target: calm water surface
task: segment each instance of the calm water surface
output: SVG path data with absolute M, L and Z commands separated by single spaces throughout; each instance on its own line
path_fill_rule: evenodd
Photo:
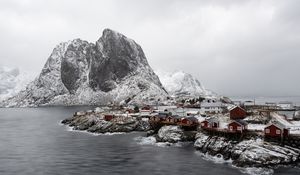
M 39 174 L 107 174 L 111 175 L 118 174 L 133 174 L 141 175 L 165 174 L 180 175 L 199 174 L 212 175 L 225 174 L 232 175 L 241 174 L 240 170 L 232 167 L 228 164 L 216 164 L 211 161 L 205 160 L 197 154 L 191 145 L 180 147 L 160 147 L 152 145 L 142 145 L 137 143 L 136 138 L 145 133 L 137 133 L 117 135 L 100 135 L 96 136 L 82 132 L 69 132 L 66 127 L 59 124 L 59 121 L 70 116 L 76 111 L 83 109 L 88 109 L 88 107 L 50 107 L 48 108 L 3 109 L 0 109 L 0 174 L 10 175 L 19 174 L 28 174 L 32 175 Z M 282 168 L 277 170 L 276 169 L 274 174 L 289 174 L 293 175 L 300 174 L 300 170 L 293 168 Z

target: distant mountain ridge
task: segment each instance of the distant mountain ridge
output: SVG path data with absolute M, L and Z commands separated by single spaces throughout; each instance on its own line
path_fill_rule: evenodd
M 13 96 L 15 95 L 20 91 L 25 89 L 28 83 L 32 81 L 34 78 L 33 79 L 33 74 L 31 74 L 28 72 L 21 71 L 17 68 L 10 68 L 2 66 L 0 66 L 0 101 Z
M 76 39 L 72 41 L 62 43 L 55 47 L 43 68 L 39 76 L 22 91 L 15 96 L 7 100 L 3 101 L 1 105 L 7 107 L 20 106 L 65 105 L 104 105 L 111 102 L 120 102 L 125 100 L 133 102 L 141 102 L 167 98 L 168 95 L 157 76 L 149 65 L 142 49 L 136 42 L 119 33 L 109 29 L 105 29 L 99 40 L 94 44 L 80 39 Z
M 154 72 L 159 76 L 159 77 L 162 84 L 170 95 L 175 96 L 205 96 L 217 96 L 217 94 L 204 88 L 200 82 L 194 77 L 190 74 L 187 73 L 183 71 L 176 71 L 172 73 L 158 70 Z

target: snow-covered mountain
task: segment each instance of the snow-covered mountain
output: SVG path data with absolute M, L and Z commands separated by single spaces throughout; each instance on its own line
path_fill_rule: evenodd
M 24 90 L 29 82 L 33 81 L 34 77 L 33 74 L 26 72 L 19 72 L 21 71 L 17 68 L 10 68 L 2 66 L 0 66 L 0 101 L 1 101 L 7 98 L 11 97 L 15 95 L 22 90 Z
M 158 70 L 154 72 L 159 76 L 159 77 L 162 84 L 170 95 L 175 96 L 216 96 L 216 94 L 204 88 L 198 80 L 190 74 L 187 73 L 182 71 L 178 71 L 171 73 L 163 71 Z
M 27 86 L 26 90 L 22 91 L 12 98 L 3 102 L 1 106 L 30 106 L 53 105 L 79 105 L 106 104 L 110 102 L 120 102 L 126 100 L 133 102 L 140 102 L 152 100 L 163 99 L 168 96 L 159 79 L 149 65 L 142 49 L 136 42 L 119 33 L 109 29 L 105 29 L 99 40 L 94 44 L 80 39 L 76 39 L 72 41 L 62 43 L 55 47 L 43 68 L 39 76 L 31 83 Z

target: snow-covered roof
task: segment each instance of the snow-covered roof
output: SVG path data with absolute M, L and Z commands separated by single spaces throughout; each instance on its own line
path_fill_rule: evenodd
M 199 120 L 195 117 L 193 116 L 191 117 L 185 117 L 185 119 L 192 121 L 197 121 Z
M 244 126 L 249 124 L 245 121 L 243 120 L 231 120 L 229 124 L 231 123 L 235 123 L 234 122 L 240 125 L 244 125 Z
M 185 113 L 190 114 L 194 114 L 195 115 L 199 114 L 199 111 L 188 111 Z
M 237 108 L 241 109 L 245 111 L 246 110 L 239 106 L 234 106 L 236 105 L 228 107 L 229 112 L 230 111 L 236 108 Z
M 282 130 L 285 129 L 290 129 L 288 128 L 284 125 L 283 124 L 278 122 L 279 123 L 273 122 L 269 123 L 266 127 L 266 128 L 272 126 L 273 125 Z
M 292 124 L 288 121 L 286 120 L 284 116 L 277 114 L 279 113 L 273 112 L 270 114 L 274 120 L 273 123 L 278 123 L 286 128 L 290 127 Z
M 229 111 L 235 108 L 237 106 L 235 105 L 228 105 L 227 108 Z

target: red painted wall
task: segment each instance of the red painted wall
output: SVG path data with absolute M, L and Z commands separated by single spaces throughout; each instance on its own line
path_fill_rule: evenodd
M 208 126 L 208 121 L 202 121 L 201 124 L 202 129 L 203 128 L 207 128 Z
M 104 118 L 106 121 L 110 121 L 114 118 L 113 115 L 105 115 Z
M 230 111 L 230 118 L 234 120 L 237 119 L 244 119 L 246 116 L 246 111 L 245 111 L 242 109 L 238 107 L 235 108 Z
M 281 135 L 281 132 L 283 132 L 283 137 L 284 136 L 288 136 L 289 135 L 289 131 L 287 129 L 283 129 L 285 130 L 283 131 L 281 129 L 274 125 L 271 125 L 267 127 L 264 129 L 265 136 L 278 137 L 282 136 Z M 280 133 L 276 133 L 276 130 L 280 130 Z M 269 133 L 265 132 L 268 130 L 266 129 L 269 129 Z
M 238 124 L 239 123 L 233 122 L 228 125 L 228 130 L 238 132 L 239 132 L 241 131 L 236 129 L 239 127 L 244 127 L 243 126 Z M 230 130 L 230 128 L 232 125 L 232 130 Z M 244 129 L 242 128 L 242 130 L 245 130 L 245 127 Z

